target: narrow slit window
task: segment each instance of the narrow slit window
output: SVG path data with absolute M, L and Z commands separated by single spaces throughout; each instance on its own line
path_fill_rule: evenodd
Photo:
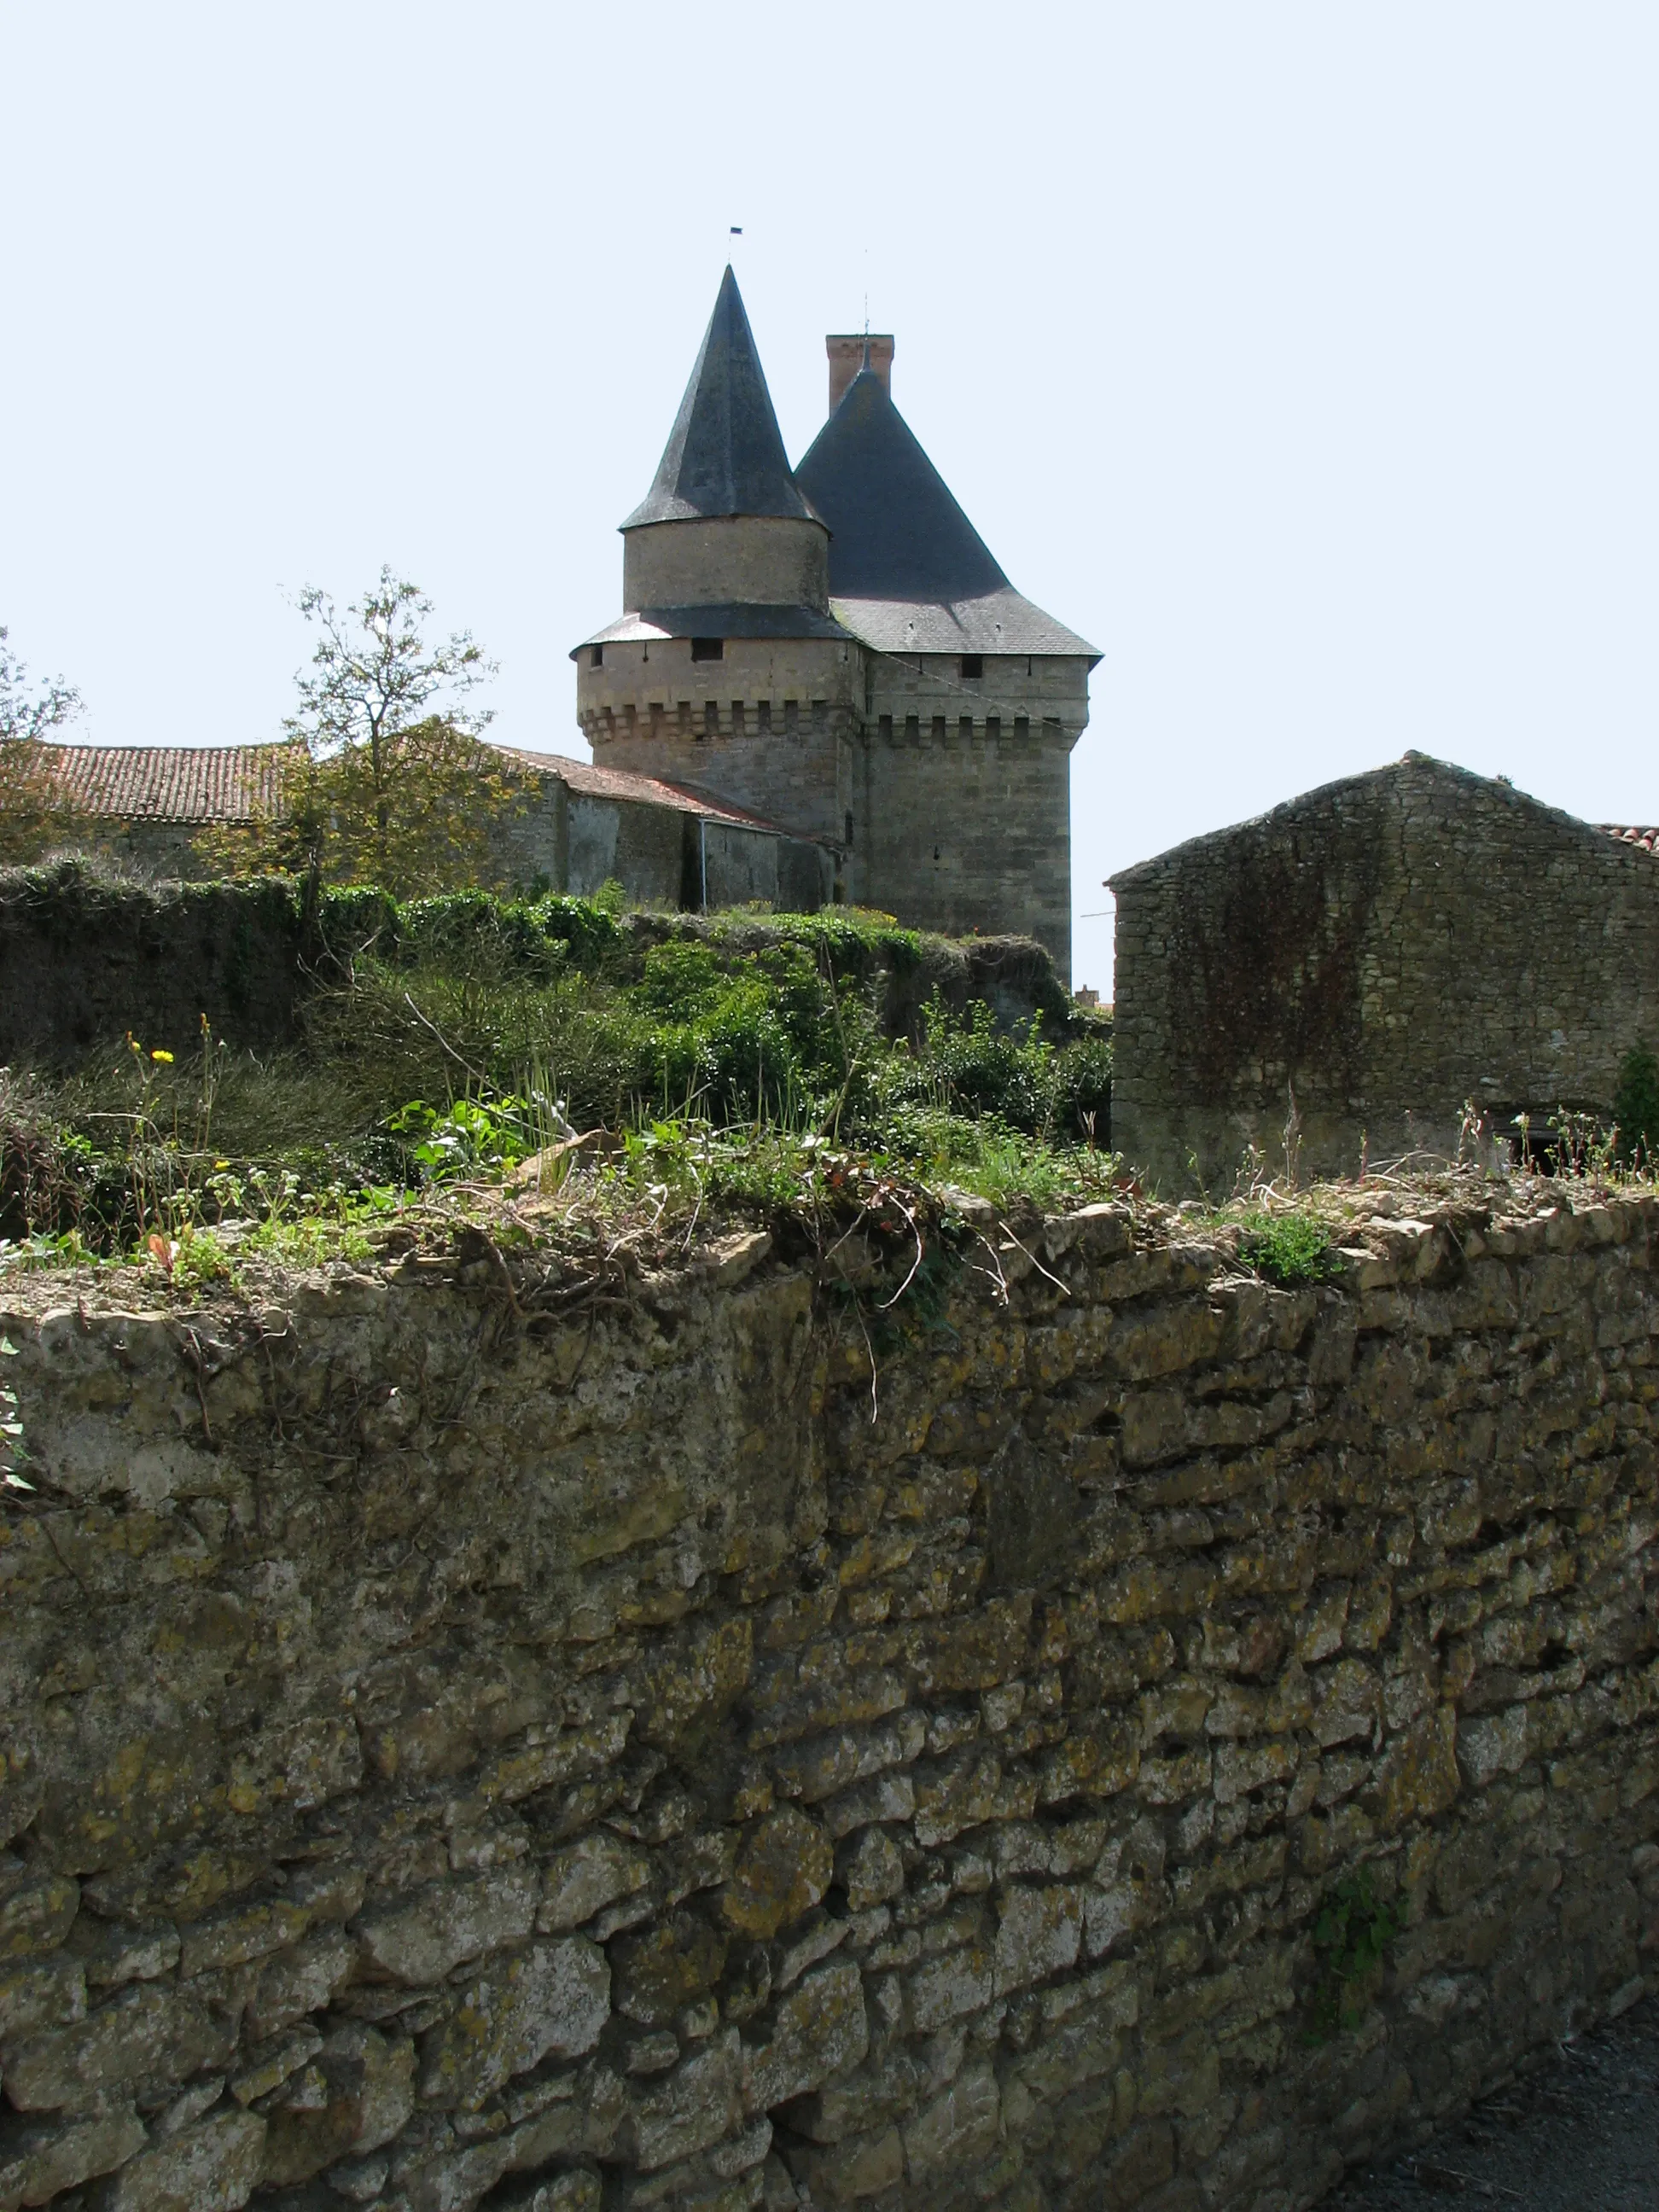
M 717 637 L 694 637 L 690 640 L 690 655 L 693 662 L 718 662 L 723 659 L 723 639 Z
M 847 847 L 850 848 L 854 842 L 854 815 L 849 809 L 845 814 L 845 834 L 844 842 Z
M 983 674 L 983 660 L 981 655 L 964 655 L 961 657 L 960 672 L 962 678 L 965 680 L 982 679 Z
M 590 668 L 599 669 L 604 665 L 604 648 L 602 645 L 595 645 L 590 647 L 589 657 Z

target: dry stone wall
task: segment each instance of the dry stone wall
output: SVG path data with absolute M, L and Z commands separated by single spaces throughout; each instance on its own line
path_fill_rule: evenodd
M 1279 1291 L 1242 1273 L 1225 1241 L 1148 1242 L 1111 1208 L 1007 1233 L 985 1224 L 947 1302 L 896 1341 L 870 1299 L 878 1376 L 847 1304 L 749 1235 L 614 1304 L 553 1314 L 489 1257 L 313 1278 L 276 1309 L 226 1319 L 63 1309 L 5 1322 L 39 1492 L 3 1506 L 0 1831 L 0 2207 L 392 2209 L 786 2206 L 1239 2209 L 1306 2206 L 1344 2169 L 1504 2078 L 1530 2050 L 1652 1987 L 1659 1882 L 1652 1200 L 1366 1224 L 1334 1284 Z M 1400 1918 L 1380 1971 L 1345 1984 L 1315 1938 L 1335 1903 Z

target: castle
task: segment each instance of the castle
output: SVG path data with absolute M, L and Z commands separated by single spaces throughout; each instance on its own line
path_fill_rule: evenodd
M 791 471 L 736 278 L 728 266 L 668 443 L 647 496 L 623 523 L 624 613 L 577 648 L 579 722 L 599 767 L 646 775 L 762 817 L 834 850 L 836 896 L 945 933 L 1022 933 L 1036 936 L 1070 975 L 1069 755 L 1088 720 L 1087 678 L 1099 654 L 1014 589 L 892 403 L 892 337 L 830 337 L 830 419 L 797 468 Z
M 830 337 L 830 420 L 792 472 L 734 276 L 729 268 L 650 493 L 623 525 L 624 614 L 576 649 L 578 718 L 594 762 L 502 746 L 520 799 L 491 837 L 501 880 L 588 895 L 613 879 L 637 902 L 697 909 L 756 902 L 810 910 L 835 898 L 894 913 L 905 923 L 954 934 L 1034 935 L 1070 980 L 1069 755 L 1088 720 L 1087 678 L 1098 653 L 1014 590 L 891 402 L 891 336 Z M 276 745 L 125 747 L 70 743 L 46 749 L 52 778 L 102 844 L 167 874 L 201 874 L 200 832 L 283 804 Z

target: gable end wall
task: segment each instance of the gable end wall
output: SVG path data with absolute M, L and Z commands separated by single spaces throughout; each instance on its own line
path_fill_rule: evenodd
M 1501 785 L 1423 763 L 1341 783 L 1133 872 L 1118 884 L 1114 1141 L 1169 1186 L 1187 1180 L 1193 1160 L 1204 1180 L 1230 1177 L 1251 1143 L 1281 1165 L 1292 1088 L 1300 1121 L 1301 1164 L 1310 1172 L 1353 1173 L 1365 1145 L 1373 1161 L 1417 1149 L 1455 1152 L 1466 1100 L 1500 1127 L 1522 1109 L 1543 1121 L 1560 1105 L 1609 1109 L 1623 1056 L 1639 1041 L 1659 1044 L 1659 869 L 1638 853 Z

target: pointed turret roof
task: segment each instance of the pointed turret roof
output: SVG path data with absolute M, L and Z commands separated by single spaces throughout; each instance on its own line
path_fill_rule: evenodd
M 1017 592 L 896 408 L 881 375 L 866 365 L 851 382 L 836 410 L 795 471 L 796 481 L 831 532 L 829 552 L 831 610 L 846 627 L 881 651 L 1031 653 L 1098 656 L 1093 648 Z
M 954 602 L 1008 588 L 1008 580 L 894 404 L 882 377 L 866 364 L 849 385 L 839 405 L 797 468 L 797 480 L 831 531 L 830 588 L 835 596 Z
M 732 270 L 726 266 L 711 319 L 650 493 L 620 527 L 626 530 L 659 522 L 738 515 L 780 516 L 817 520 L 792 476 L 755 342 Z

